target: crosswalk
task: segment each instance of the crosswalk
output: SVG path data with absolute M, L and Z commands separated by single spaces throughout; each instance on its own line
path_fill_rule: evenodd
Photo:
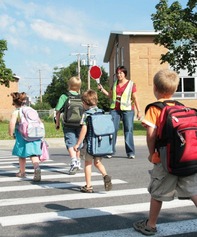
M 32 183 L 33 173 L 31 162 L 27 160 L 27 177 L 22 179 L 15 177 L 15 174 L 18 170 L 18 158 L 11 155 L 11 151 L 3 149 L 0 153 L 0 237 L 46 236 L 70 236 L 77 237 L 128 236 L 143 236 L 136 232 L 131 228 L 132 220 L 136 220 L 136 216 L 142 217 L 142 213 L 148 213 L 149 207 L 149 196 L 146 187 L 134 188 L 130 188 L 127 181 L 113 177 L 113 190 L 109 192 L 104 191 L 103 184 L 100 173 L 93 171 L 92 174 L 93 180 L 91 184 L 99 189 L 93 194 L 80 193 L 79 189 L 84 183 L 84 175 L 83 171 L 79 171 L 76 175 L 68 175 L 69 164 L 65 162 L 59 162 L 52 159 L 42 163 L 42 181 L 39 183 Z M 172 219 L 168 221 L 158 223 L 158 233 L 154 236 L 171 236 L 180 234 L 197 233 L 197 221 L 195 208 L 190 200 L 174 200 L 173 202 L 164 202 L 162 210 L 166 211 L 171 210 L 175 211 L 181 208 L 187 209 L 190 216 L 187 220 L 180 220 Z M 90 226 L 84 229 L 84 225 L 87 227 L 87 222 L 96 223 L 100 226 L 103 222 L 107 225 L 98 227 Z M 44 226 L 52 224 L 53 228 L 47 233 L 43 233 Z M 70 226 L 76 223 L 82 228 L 78 230 L 70 230 Z M 128 198 L 136 198 L 136 202 L 128 202 Z M 142 196 L 147 196 L 146 201 L 140 201 Z M 33 229 L 30 231 L 30 226 L 34 226 L 37 230 Z

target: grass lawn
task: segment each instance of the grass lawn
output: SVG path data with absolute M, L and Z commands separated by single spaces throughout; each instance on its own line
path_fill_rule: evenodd
M 51 121 L 44 121 L 46 132 L 46 138 L 53 138 L 63 137 L 63 133 L 61 128 L 58 130 L 55 129 L 55 126 L 53 122 Z M 7 140 L 11 139 L 9 135 L 8 134 L 8 122 L 0 122 L 0 140 Z M 134 124 L 134 135 L 136 136 L 141 135 L 145 135 L 145 130 L 142 126 L 140 121 L 135 121 Z M 118 133 L 118 135 L 123 135 L 122 124 L 120 124 L 120 129 Z

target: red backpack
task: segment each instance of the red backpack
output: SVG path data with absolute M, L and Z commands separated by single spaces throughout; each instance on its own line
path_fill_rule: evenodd
M 174 175 L 179 176 L 188 176 L 193 174 L 197 172 L 197 109 L 187 107 L 177 101 L 172 100 L 168 100 L 160 103 L 159 101 L 148 105 L 145 110 L 145 113 L 150 106 L 155 106 L 161 109 L 160 119 L 155 147 L 158 152 L 163 166 L 166 171 Z M 173 103 L 173 106 L 168 105 L 169 103 Z

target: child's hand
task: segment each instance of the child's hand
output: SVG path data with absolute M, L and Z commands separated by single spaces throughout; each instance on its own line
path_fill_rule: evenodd
M 60 127 L 60 124 L 56 123 L 55 126 L 55 127 L 57 131 Z
M 73 148 L 76 152 L 79 150 L 79 145 L 76 144 Z

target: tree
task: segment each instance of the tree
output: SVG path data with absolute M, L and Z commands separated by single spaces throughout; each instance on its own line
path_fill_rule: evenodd
M 43 101 L 49 103 L 53 109 L 56 105 L 61 94 L 65 94 L 68 90 L 67 83 L 69 79 L 73 76 L 77 76 L 76 70 L 77 66 L 77 62 L 72 62 L 68 67 L 64 68 L 54 68 L 53 78 L 51 83 L 47 88 L 44 95 L 43 96 Z M 80 75 L 82 82 L 81 93 L 83 93 L 86 89 L 87 91 L 88 77 L 88 70 L 87 66 L 81 66 Z M 109 109 L 109 98 L 108 98 L 98 91 L 98 95 L 99 99 L 98 106 L 106 111 L 110 110 Z M 101 81 L 102 84 L 108 91 L 109 87 L 108 75 L 105 71 L 103 67 L 101 67 L 102 72 Z M 93 89 L 97 91 L 97 85 L 96 81 L 91 79 L 91 89 Z
M 4 40 L 0 40 L 0 84 L 3 85 L 3 83 L 6 87 L 10 87 L 9 86 L 10 81 L 15 81 L 15 79 L 13 75 L 12 70 L 7 68 L 6 67 L 5 63 L 3 59 L 4 55 L 4 51 L 8 50 L 7 49 L 7 42 Z
M 155 43 L 162 45 L 169 50 L 166 54 L 161 54 L 161 63 L 168 62 L 172 67 L 175 71 L 180 72 L 181 69 L 188 70 L 188 74 L 191 75 L 196 72 L 197 64 L 197 41 L 196 43 L 197 35 L 197 14 L 195 10 L 196 9 L 197 1 L 195 0 L 189 0 L 185 9 L 182 9 L 182 7 L 178 1 L 173 2 L 169 8 L 167 0 L 160 0 L 159 4 L 156 5 L 157 12 L 151 15 L 151 17 L 155 31 L 159 32 L 155 39 Z

